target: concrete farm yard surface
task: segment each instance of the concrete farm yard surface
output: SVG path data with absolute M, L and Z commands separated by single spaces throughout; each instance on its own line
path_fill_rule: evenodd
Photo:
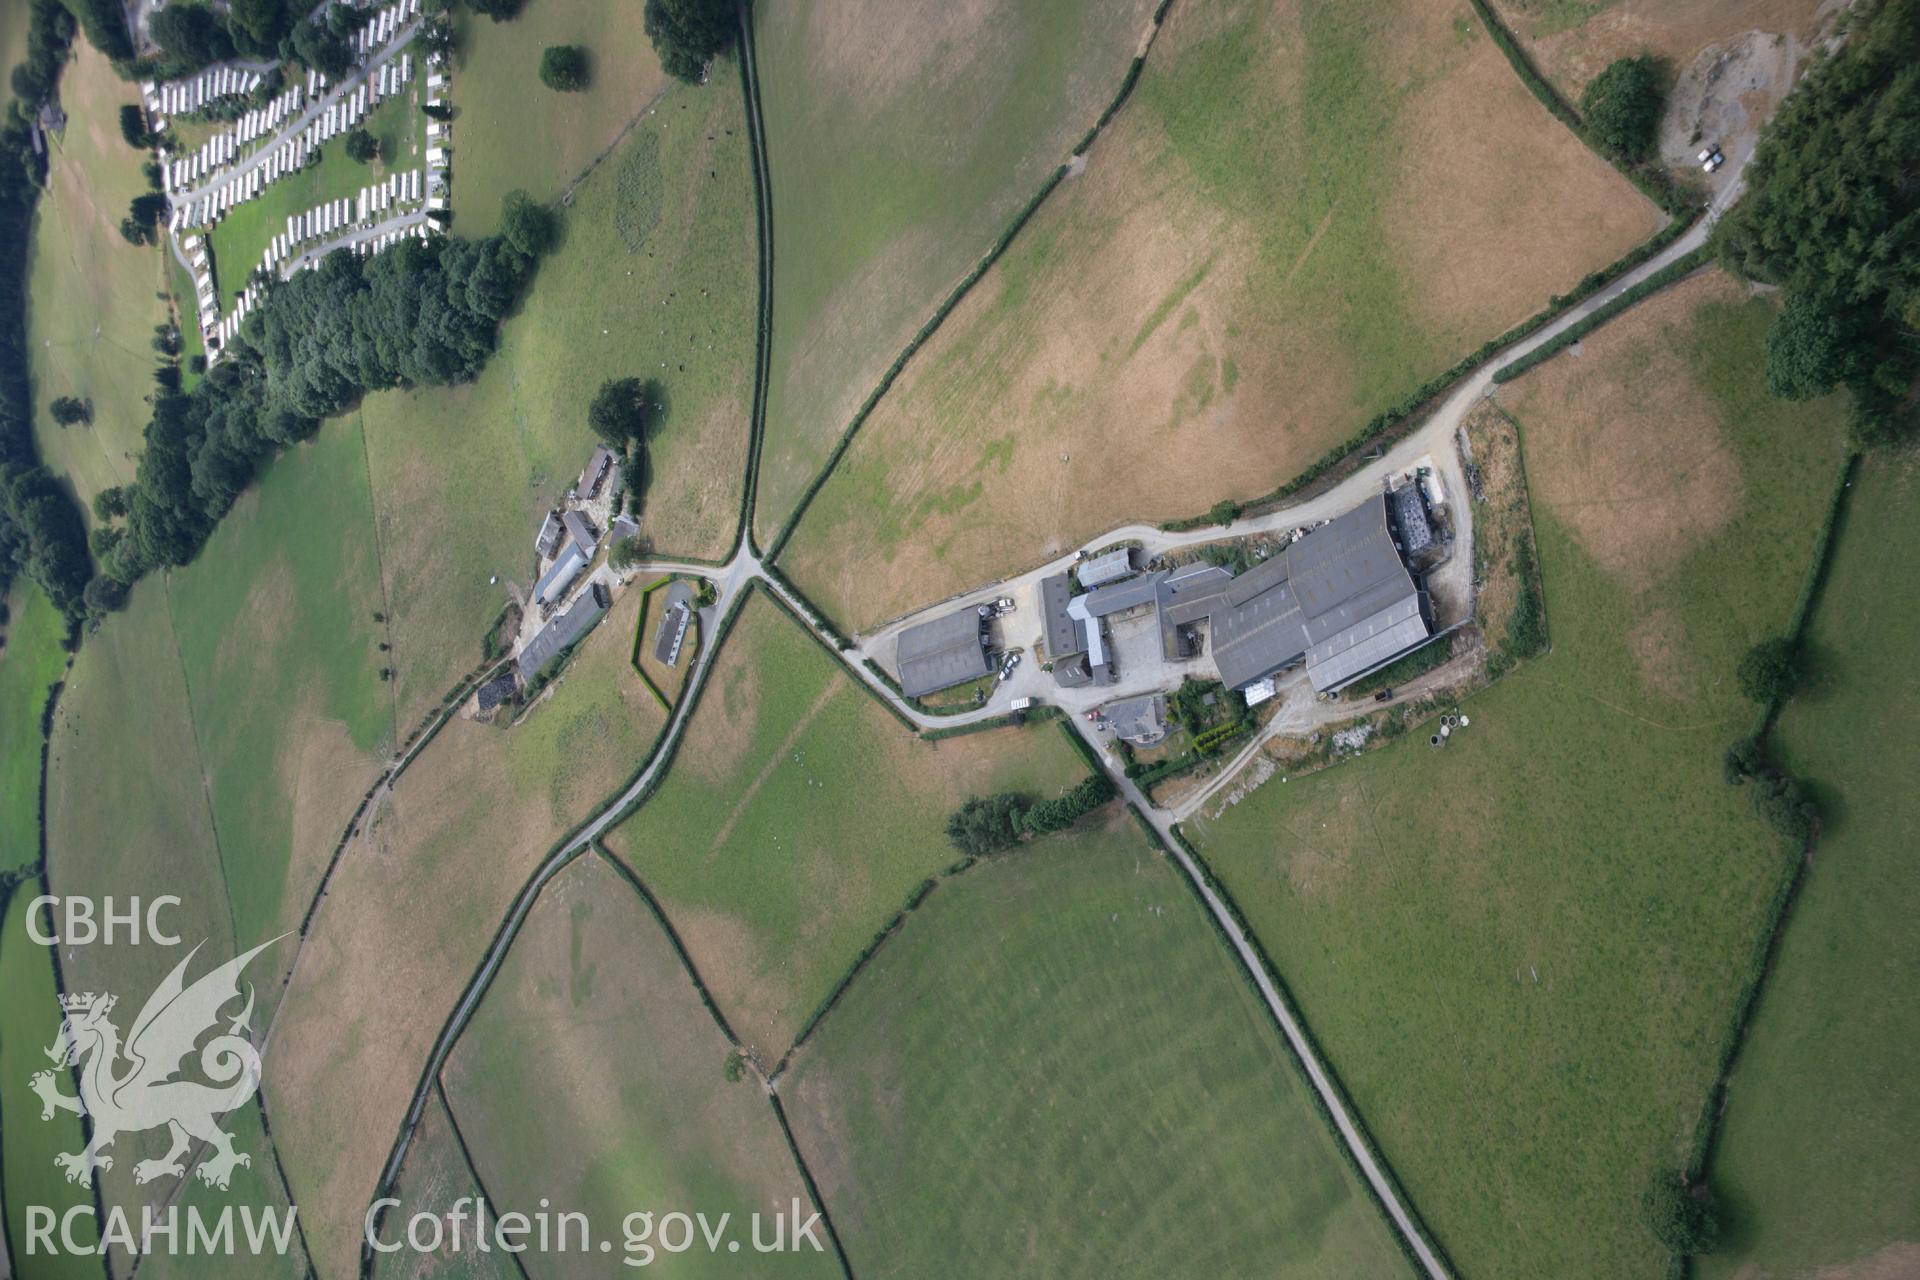
M 1088 154 L 1087 170 L 1063 184 L 901 375 L 804 516 L 782 566 L 833 618 L 855 630 L 1075 545 L 1122 521 L 1193 516 L 1221 498 L 1249 499 L 1271 491 L 1477 343 L 1517 322 L 1654 231 L 1659 213 L 1539 108 L 1508 70 L 1465 4 L 1347 6 L 1300 3 L 1173 6 L 1131 99 Z
M 1719 778 L 1718 753 L 1752 718 L 1724 675 L 1748 645 L 1783 622 L 1809 556 L 1825 488 L 1806 482 L 1838 463 L 1838 405 L 1795 406 L 1769 398 L 1759 369 L 1770 306 L 1709 275 L 1656 298 L 1502 392 L 1523 431 L 1554 650 L 1472 700 L 1472 729 L 1442 752 L 1409 738 L 1355 762 L 1283 785 L 1278 778 L 1185 827 L 1265 942 L 1397 1174 L 1464 1275 L 1649 1274 L 1661 1260 L 1640 1219 L 1638 1196 L 1654 1166 L 1682 1163 L 1712 1077 L 1738 977 L 1787 854 Z

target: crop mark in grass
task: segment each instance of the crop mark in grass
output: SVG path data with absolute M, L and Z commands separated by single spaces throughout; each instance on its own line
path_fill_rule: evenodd
M 1284 278 L 1283 285 L 1290 286 L 1295 278 L 1304 267 L 1319 242 L 1332 225 L 1342 198 L 1337 196 L 1310 236 Z
M 706 856 L 711 860 L 725 844 L 738 822 L 765 783 L 788 757 L 799 738 L 846 684 L 848 678 L 843 670 L 837 670 L 835 676 L 797 720 L 748 787 L 744 789 L 709 845 Z
M 1210 255 L 1196 270 L 1179 282 L 1152 310 L 1133 339 L 1128 350 L 1129 358 L 1138 352 L 1170 314 L 1205 280 L 1216 258 Z
M 1521 682 L 1537 682 L 1565 692 L 1576 694 L 1623 716 L 1654 728 L 1673 733 L 1698 733 L 1724 725 L 1727 721 L 1718 719 L 1692 724 L 1667 724 L 1636 712 L 1603 698 L 1581 685 L 1549 679 L 1528 671 L 1519 671 L 1507 674 L 1506 679 Z

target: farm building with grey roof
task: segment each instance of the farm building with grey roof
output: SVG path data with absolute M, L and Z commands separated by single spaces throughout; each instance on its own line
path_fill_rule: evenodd
M 910 697 L 917 697 L 985 676 L 991 671 L 987 656 L 982 620 L 975 608 L 965 608 L 903 630 L 897 640 L 896 663 L 903 692 Z
M 552 619 L 529 641 L 516 660 L 517 671 L 523 683 L 530 682 L 553 661 L 584 637 L 603 616 L 610 604 L 610 598 L 605 586 L 594 582 L 570 607 Z
M 1224 684 L 1238 690 L 1303 661 L 1315 691 L 1333 692 L 1427 641 L 1433 635 L 1425 594 L 1407 566 L 1395 534 L 1389 496 L 1382 493 L 1298 540 L 1264 563 L 1231 580 L 1217 596 L 1209 617 L 1213 657 Z

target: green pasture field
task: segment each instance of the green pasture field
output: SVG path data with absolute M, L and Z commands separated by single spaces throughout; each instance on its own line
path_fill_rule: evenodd
M 380 158 L 365 164 L 350 159 L 345 152 L 345 135 L 338 135 L 319 148 L 317 160 L 263 188 L 254 199 L 236 206 L 208 233 L 223 310 L 231 306 L 259 266 L 274 236 L 285 232 L 288 218 L 333 200 L 355 198 L 361 189 L 386 179 L 395 169 L 424 169 L 426 117 L 418 105 L 426 71 L 422 65 L 405 91 L 382 101 L 370 111 L 360 124 L 380 142 Z
M 747 452 L 754 309 L 751 176 L 739 95 L 720 82 L 701 89 L 675 88 L 574 195 L 558 250 L 542 263 L 523 306 L 502 328 L 502 347 L 470 387 L 371 394 L 362 408 L 392 614 L 401 724 L 410 723 L 479 657 L 480 637 L 507 597 L 495 574 L 530 589 L 534 580 L 533 538 L 544 515 L 570 489 L 596 441 L 586 424 L 586 406 L 604 379 L 633 376 L 656 381 L 666 409 L 647 445 L 650 476 L 639 517 L 643 533 L 661 552 L 718 559 L 727 553 L 736 527 Z
M 1373 1199 L 1349 1168 L 1278 1030 L 1178 872 L 1119 810 L 985 864 L 941 886 L 870 963 L 797 1057 L 781 1088 L 798 1143 L 828 1203 L 856 1274 L 948 1275 L 956 1258 L 979 1275 L 1363 1277 L 1407 1276 L 1409 1267 Z
M 434 1039 L 521 886 L 563 833 L 610 799 L 639 768 L 665 717 L 629 666 L 634 593 L 629 591 L 578 648 L 570 664 L 512 729 L 455 716 L 370 810 L 342 858 L 308 933 L 297 970 L 277 1013 L 264 1082 L 276 1139 L 320 1274 L 352 1273 L 358 1261 L 362 1217 Z
M 47 1280 L 98 1280 L 102 1270 L 96 1257 L 61 1253 L 26 1258 L 28 1205 L 45 1206 L 59 1216 L 72 1206 L 91 1204 L 90 1188 L 69 1182 L 54 1162 L 56 1154 L 80 1151 L 86 1142 L 78 1118 L 62 1112 L 49 1121 L 41 1120 L 42 1103 L 29 1086 L 34 1073 L 55 1068 L 42 1051 L 55 1042 L 62 1019 L 51 952 L 31 941 L 26 930 L 27 904 L 39 891 L 37 881 L 28 881 L 12 893 L 0 930 L 0 1122 L 8 1139 L 0 1148 L 0 1177 L 4 1181 L 5 1232 L 23 1276 Z M 97 1222 L 88 1217 L 76 1220 L 75 1237 L 91 1246 L 98 1238 Z M 63 1066 L 56 1074 L 62 1093 L 74 1093 L 71 1075 Z
M 193 564 L 175 572 L 171 586 L 176 632 L 220 844 L 237 939 L 242 948 L 299 924 L 342 828 L 396 738 L 392 686 L 380 680 L 386 629 L 372 619 L 385 609 L 361 431 L 357 419 L 332 423 L 270 464 L 222 522 Z
M 921 879 L 935 874 L 959 857 L 944 835 L 945 818 L 970 795 L 1017 790 L 1053 796 L 1085 775 L 1085 764 L 1051 723 L 923 743 L 898 723 L 804 631 L 773 605 L 757 598 L 749 603 L 712 660 L 717 664 L 665 781 L 634 816 L 610 834 L 608 844 L 657 896 L 738 1036 L 771 1065 L 847 967 Z
M 10 73 L 13 67 L 23 61 L 26 53 L 30 14 L 30 8 L 27 4 L 8 5 L 0 15 L 0 68 Z M 4 109 L 13 99 L 10 83 L 0 84 L 0 109 Z
M 520 188 L 542 201 L 554 199 L 622 135 L 623 130 L 668 86 L 636 10 L 624 0 L 530 0 L 513 20 L 499 23 L 469 15 L 458 18 L 456 64 L 451 80 L 454 206 L 461 235 L 487 235 L 495 228 L 503 196 Z M 584 93 L 559 93 L 544 87 L 537 75 L 543 48 L 563 44 L 586 47 L 591 61 L 591 83 Z M 724 60 L 715 70 L 709 93 L 738 99 L 737 72 Z
M 925 0 L 906 5 L 875 0 L 833 0 L 816 4 L 772 3 L 755 7 L 756 43 L 775 228 L 772 357 L 766 427 L 755 524 L 763 544 L 784 522 L 860 404 L 913 334 L 1060 164 L 1117 91 L 1153 10 L 1150 0 L 1076 0 L 1037 7 L 1006 0 L 957 7 Z
M 749 1073 L 729 1082 L 724 1069 L 731 1046 L 703 1004 L 670 940 L 635 890 L 603 859 L 589 854 L 548 884 L 446 1068 L 446 1090 L 481 1176 L 502 1211 L 530 1212 L 545 1200 L 585 1214 L 625 1261 L 620 1224 L 634 1210 L 703 1212 L 711 1223 L 727 1213 L 741 1242 L 739 1254 L 698 1248 L 677 1257 L 659 1256 L 676 1275 L 840 1274 L 832 1252 L 753 1253 L 749 1249 L 751 1215 L 771 1219 L 808 1195 L 760 1082 Z M 574 1251 L 540 1260 L 543 1275 L 588 1277 L 607 1274 L 606 1255 Z M 523 1105 L 533 1088 L 551 1089 L 544 1106 Z
M 184 947 L 114 945 L 75 947 L 62 962 L 68 989 L 119 992 L 129 1017 L 190 946 L 204 943 L 203 958 L 234 955 L 231 908 L 174 629 L 166 576 L 156 574 L 134 586 L 128 608 L 82 643 L 56 712 L 48 778 L 47 863 L 52 893 L 122 900 L 174 895 L 182 900 L 164 919 Z M 116 1143 L 116 1163 L 101 1181 L 106 1204 L 126 1206 L 137 1222 L 140 1205 L 159 1203 L 173 1192 L 170 1180 L 134 1185 L 134 1162 L 164 1151 L 164 1130 Z M 290 942 L 257 957 L 249 971 L 266 997 L 278 986 L 273 977 L 292 955 Z M 127 1261 L 116 1251 L 116 1269 Z
M 171 1203 L 178 1204 L 182 1222 L 197 1211 L 203 1221 L 214 1222 L 228 1205 L 238 1214 L 250 1209 L 256 1216 L 267 1211 L 284 1218 L 290 1207 L 274 1164 L 274 1157 L 262 1123 L 257 1099 L 240 1109 L 221 1115 L 219 1125 L 234 1137 L 236 1150 L 249 1154 L 252 1163 L 235 1168 L 227 1189 L 212 1188 L 196 1175 L 190 1162 L 183 1184 L 166 1178 L 152 1184 L 162 1195 L 180 1188 Z M 227 1255 L 158 1251 L 142 1262 L 139 1274 L 159 1280 L 300 1280 L 311 1275 L 299 1245 L 297 1229 L 285 1255 L 267 1249 L 257 1255 L 243 1248 Z M 253 1025 L 256 1038 L 265 1025 L 266 1014 L 257 1012 Z M 187 1159 L 203 1158 L 210 1149 L 202 1144 Z M 202 972 L 197 963 L 190 976 Z
M 1025 568 L 1123 523 L 1197 516 L 1219 499 L 1251 500 L 1272 492 L 1485 341 L 1524 319 L 1656 230 L 1658 211 L 1548 116 L 1519 84 L 1463 3 L 1341 5 L 1322 0 L 1173 5 L 1132 95 L 1088 153 L 1086 171 L 1064 181 L 901 375 L 815 498 L 782 562 L 799 586 L 844 627 L 859 631 L 972 584 Z M 837 550 L 855 544 L 868 552 L 855 562 Z
M 22 581 L 8 598 L 11 618 L 4 629 L 5 645 L 0 650 L 0 723 L 8 747 L 0 755 L 0 873 L 31 865 L 38 856 L 38 791 L 40 776 L 40 722 L 49 686 L 61 678 L 66 655 L 62 646 L 66 623 L 37 588 Z
M 64 137 L 54 151 L 47 188 L 39 202 L 30 252 L 28 339 L 35 405 L 35 430 L 42 460 L 68 481 L 85 507 L 100 489 L 131 480 L 150 412 L 144 398 L 156 388 L 149 375 L 160 359 L 152 349 L 153 327 L 168 318 L 159 295 L 169 288 L 160 249 L 128 245 L 118 230 L 133 197 L 149 189 L 140 169 L 148 154 L 127 146 L 118 129 L 118 108 L 138 100 L 137 86 L 119 79 L 106 59 L 79 37 L 61 79 L 61 99 L 70 116 Z M 52 422 L 47 405 L 62 394 L 92 401 L 93 423 L 61 427 Z
M 1702 1276 L 1896 1273 L 1914 1264 L 1920 1233 L 1920 1106 L 1913 1089 L 1913 1046 L 1920 1041 L 1920 1014 L 1911 991 L 1920 956 L 1911 907 L 1920 886 L 1912 845 L 1920 808 L 1911 779 L 1918 694 L 1909 665 L 1920 609 L 1904 573 L 1920 544 L 1912 456 L 1870 456 L 1857 471 L 1832 566 L 1806 639 L 1814 677 L 1782 714 L 1774 739 L 1790 768 L 1813 785 L 1824 809 L 1821 834 L 1734 1075 L 1711 1179 L 1730 1219 L 1722 1246 L 1699 1264 Z
M 185 267 L 169 252 L 165 255 L 167 266 L 167 283 L 179 321 L 182 346 L 182 390 L 191 391 L 201 375 L 194 373 L 190 366 L 193 357 L 205 355 L 205 347 L 198 321 L 197 298 L 191 277 Z
M 1741 978 L 1789 853 L 1721 777 L 1721 753 L 1754 719 L 1730 675 L 1745 648 L 1784 624 L 1811 554 L 1841 438 L 1838 405 L 1773 401 L 1761 372 L 1770 307 L 1711 277 L 1651 302 L 1587 340 L 1580 360 L 1547 363 L 1507 394 L 1523 434 L 1553 650 L 1469 701 L 1470 726 L 1437 752 L 1422 729 L 1381 750 L 1283 786 L 1276 777 L 1221 814 L 1195 819 L 1188 832 L 1252 923 L 1401 1182 L 1464 1276 L 1658 1275 L 1666 1256 L 1641 1222 L 1640 1195 L 1653 1169 L 1683 1164 L 1718 1063 Z M 1637 464 L 1644 470 L 1627 488 L 1614 474 Z
M 456 1253 L 448 1247 L 439 1253 L 422 1253 L 409 1248 L 376 1256 L 372 1275 L 378 1280 L 439 1280 L 440 1276 L 464 1280 L 521 1280 L 512 1256 L 497 1249 L 482 1253 L 475 1248 L 472 1233 L 473 1209 L 471 1199 L 481 1194 L 438 1093 L 430 1100 L 406 1154 L 394 1196 L 403 1203 L 389 1211 L 380 1229 L 383 1243 L 402 1239 L 408 1221 L 416 1214 L 446 1215 L 463 1198 L 467 1199 L 468 1221 L 463 1230 L 463 1251 Z M 490 1206 L 489 1216 L 505 1210 L 498 1205 Z

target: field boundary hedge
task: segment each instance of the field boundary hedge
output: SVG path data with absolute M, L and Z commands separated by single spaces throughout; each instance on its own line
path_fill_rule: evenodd
M 751 591 L 758 591 L 775 604 L 786 617 L 797 625 L 828 655 L 840 672 L 881 706 L 899 723 L 911 733 L 918 733 L 918 727 L 903 711 L 855 673 L 849 672 L 840 652 L 831 647 L 824 636 L 808 623 L 777 591 L 762 588 L 755 582 Z M 742 592 L 743 598 L 751 592 Z
M 1669 181 L 1655 181 L 1636 168 L 1625 168 L 1595 142 L 1579 113 L 1538 70 L 1511 30 L 1502 22 L 1487 0 L 1468 0 L 1496 45 L 1529 92 L 1591 151 L 1628 181 L 1644 196 L 1671 216 L 1680 217 L 1690 208 L 1684 194 Z
M 1695 1127 L 1684 1173 L 1690 1183 L 1705 1181 L 1717 1149 L 1732 1074 L 1736 1068 L 1820 838 L 1822 824 L 1816 819 L 1812 830 L 1798 848 L 1784 858 L 1781 871 L 1762 916 L 1763 924 L 1747 961 L 1712 1080 Z M 1848 494 L 1860 460 L 1860 453 L 1850 449 L 1842 461 L 1817 533 L 1808 567 L 1785 629 L 1785 637 L 1798 643 L 1803 636 L 1821 595 L 1845 521 Z M 1786 699 L 1781 696 L 1762 709 L 1753 734 L 1763 743 L 1771 734 Z M 1685 1257 L 1674 1270 L 1681 1276 L 1692 1274 L 1692 1257 Z
M 656 898 L 635 870 L 609 849 L 597 837 L 589 842 L 589 847 L 622 879 L 632 888 L 664 933 L 707 1011 L 728 1043 L 737 1050 L 744 1047 L 705 982 L 678 932 Z
M 27 874 L 9 877 L 0 887 L 0 914 L 10 907 L 12 895 L 28 881 L 36 881 L 41 895 L 52 894 L 46 825 L 51 733 L 58 702 L 72 667 L 72 652 L 70 648 L 61 677 L 49 684 L 40 715 L 41 741 L 36 796 L 37 851 L 34 862 L 21 870 Z M 70 992 L 58 946 L 46 947 L 51 959 L 57 996 L 65 997 Z M 96 1227 L 105 1220 L 105 1206 L 99 1178 L 94 1178 L 91 1187 Z M 5 1240 L 7 1257 L 11 1263 L 15 1246 L 4 1220 L 0 1220 L 0 1238 Z M 78 1118 L 84 1141 L 92 1141 L 92 1118 L 83 1112 Z M 80 1068 L 76 1061 L 65 1072 L 79 1095 L 80 1090 Z M 109 1254 L 103 1250 L 100 1256 L 105 1280 L 114 1280 Z M 69 621 L 68 637 L 73 637 L 73 627 Z M 16 1268 L 12 1274 L 23 1275 Z
M 1072 163 L 1091 147 L 1132 92 L 1144 65 L 1145 51 L 1131 62 L 1118 90 L 1090 130 L 1014 216 L 987 251 L 948 294 L 902 349 L 856 412 L 770 544 L 763 560 L 770 569 L 824 484 L 832 476 L 862 426 L 892 386 L 909 361 L 998 260 L 1044 202 L 1072 171 Z M 1156 36 L 1173 1 L 1162 0 L 1152 19 L 1152 34 Z
M 962 724 L 922 730 L 919 735 L 924 741 L 933 742 L 1004 728 L 1021 727 L 1027 724 L 1042 723 L 1060 718 L 1064 714 L 1059 708 L 1049 705 L 1039 705 L 1023 711 L 1011 712 Z
M 673 704 L 642 667 L 640 658 L 653 592 L 683 577 L 676 573 L 670 573 L 641 589 L 630 656 L 630 666 L 664 711 L 671 713 Z
M 770 1104 L 796 1168 L 832 1241 L 843 1272 L 850 1280 L 853 1274 L 824 1199 L 793 1134 L 770 1076 L 738 1038 L 703 978 L 677 930 L 664 910 L 638 874 L 599 840 L 588 842 L 594 853 L 606 862 L 635 892 L 666 936 L 682 967 L 716 1026 L 733 1050 L 752 1063 L 761 1080 L 762 1094 Z
M 969 854 L 957 860 L 941 872 L 923 879 L 908 894 L 902 906 L 891 915 L 850 963 L 805 1021 L 792 1042 L 777 1061 L 768 1078 L 770 1087 L 787 1070 L 793 1057 L 808 1041 L 867 965 L 888 941 L 899 932 L 909 917 L 922 906 L 940 884 L 966 874 L 979 866 L 999 859 L 1018 855 L 1045 838 L 1043 834 L 998 852 L 984 855 Z M 1071 738 L 1074 731 L 1063 722 L 1063 728 Z M 1104 771 L 1095 770 L 1099 777 L 1105 778 Z
M 450 1130 L 478 1194 L 488 1204 L 499 1205 L 503 1203 L 487 1187 L 465 1138 L 442 1080 L 436 1077 L 433 1086 L 447 1119 Z M 516 1270 L 523 1280 L 532 1280 L 521 1259 L 520 1253 L 516 1251 L 510 1254 Z M 393 1190 L 398 1191 L 398 1184 Z
M 1393 1165 L 1388 1161 L 1359 1109 L 1257 933 L 1252 929 L 1234 897 L 1176 823 L 1170 833 L 1210 889 L 1227 910 L 1291 1017 L 1383 1178 L 1389 1183 L 1414 1226 L 1447 1273 L 1460 1274 L 1435 1232 L 1421 1214 Z M 1270 1009 L 1270 1019 L 1342 1157 L 1380 1213 L 1393 1238 L 1416 1272 L 1426 1270 L 1346 1142 L 1341 1139 L 1333 1113 L 1312 1083 L 1306 1065 Z M 1208 906 L 1199 885 L 1183 873 L 1181 878 L 1235 961 L 1235 966 L 1265 1009 L 1266 1001 L 1227 929 Z M 1165 843 L 1156 837 L 1156 842 L 1165 852 Z
M 549 848 L 517 892 L 476 963 L 465 989 L 442 1023 L 420 1075 L 415 1091 L 376 1186 L 375 1198 L 390 1195 L 422 1115 L 431 1084 L 489 990 L 498 965 L 489 973 L 488 961 L 498 947 L 500 964 L 504 962 L 524 920 L 546 884 L 591 847 L 584 841 L 567 856 L 561 856 L 585 829 L 604 817 L 607 830 L 622 824 L 654 793 L 674 758 L 685 722 L 690 721 L 705 690 L 712 658 L 717 656 L 749 592 L 742 592 L 731 604 L 716 630 L 710 657 L 688 674 L 691 685 L 684 690 L 674 713 L 631 774 L 586 817 L 563 833 Z M 656 771 L 647 786 L 626 803 L 612 809 L 613 803 L 651 769 Z M 370 1280 L 374 1258 L 371 1249 L 363 1241 L 359 1273 L 361 1280 Z
M 1495 370 L 1492 376 L 1496 384 L 1512 380 L 1564 350 L 1642 300 L 1712 263 L 1713 253 L 1709 246 L 1703 245 L 1625 290 L 1621 294 L 1528 352 Z
M 753 523 L 757 500 L 757 480 L 764 441 L 767 392 L 770 379 L 774 250 L 771 205 L 770 169 L 767 162 L 757 74 L 757 56 L 753 38 L 751 0 L 738 0 L 736 14 L 740 35 L 739 68 L 748 135 L 753 162 L 758 248 L 756 268 L 758 279 L 754 377 L 747 456 L 742 483 L 742 494 L 734 545 L 753 549 Z

